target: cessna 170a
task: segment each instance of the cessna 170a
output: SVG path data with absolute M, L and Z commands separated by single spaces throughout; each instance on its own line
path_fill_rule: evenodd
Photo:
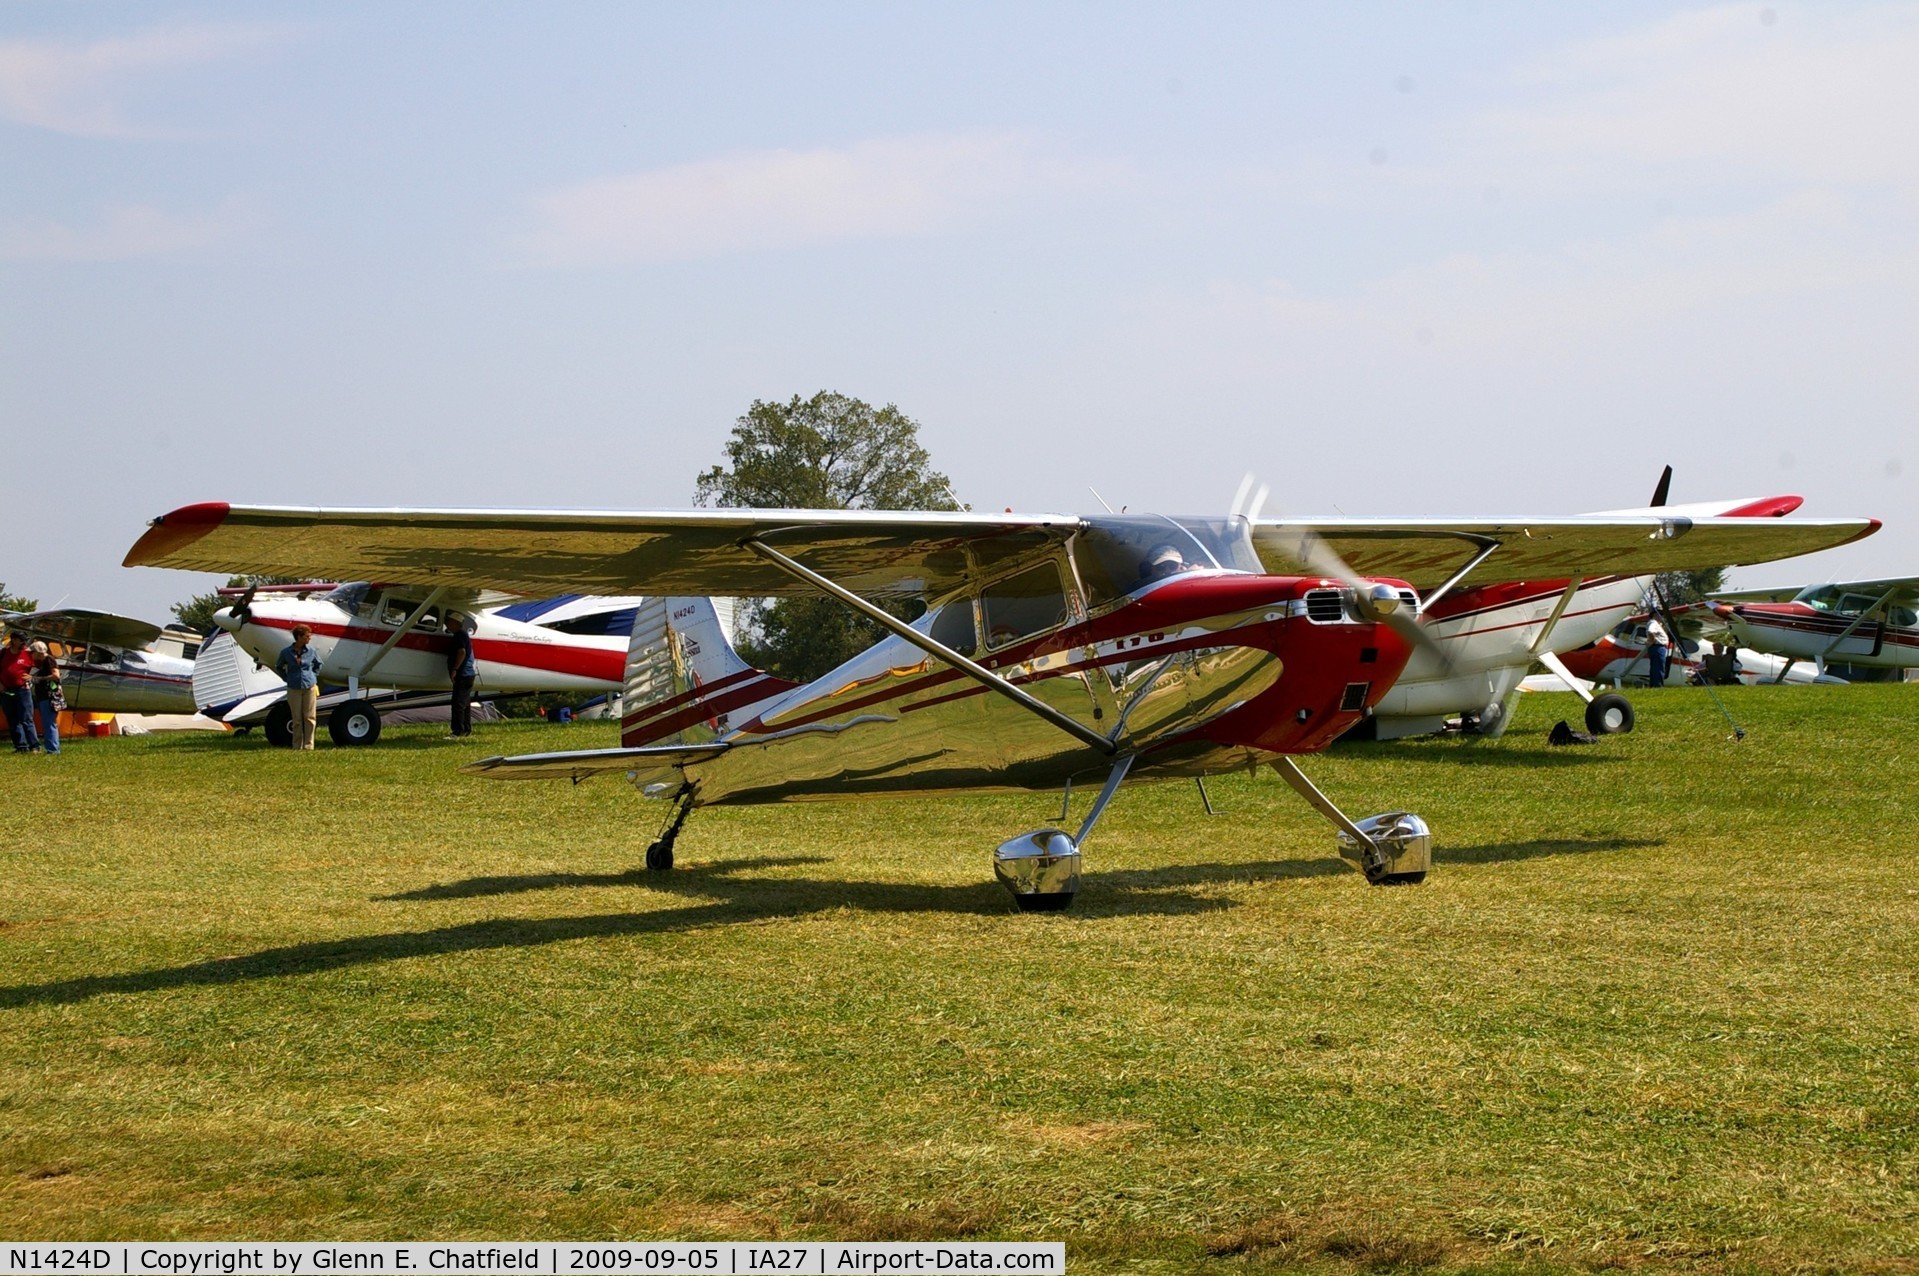
M 0 613 L 4 625 L 46 642 L 60 667 L 63 693 L 68 706 L 75 711 L 145 714 L 194 714 L 191 680 L 199 643 L 197 635 L 102 611 L 64 607 L 27 613 Z
M 159 517 L 129 552 L 126 564 L 269 573 L 317 571 L 425 586 L 611 592 L 638 588 L 672 601 L 661 639 L 631 644 L 621 748 L 486 759 L 468 768 L 494 778 L 581 778 L 612 772 L 675 807 L 646 864 L 668 869 L 682 823 L 696 806 L 899 794 L 1101 787 L 1075 834 L 1047 827 L 1000 844 L 994 869 L 1022 909 L 1065 908 L 1080 886 L 1080 849 L 1125 779 L 1187 778 L 1268 764 L 1341 832 L 1340 851 L 1374 883 L 1422 880 L 1431 864 L 1431 831 L 1404 810 L 1354 822 L 1310 782 L 1293 758 L 1321 749 L 1377 705 L 1416 648 L 1432 646 L 1416 613 L 1465 583 L 1586 579 L 1762 561 L 1825 549 L 1870 534 L 1876 521 L 1632 516 L 1615 518 L 1298 520 L 852 511 L 707 510 L 671 513 L 312 509 L 198 504 Z M 764 596 L 824 592 L 890 632 L 879 644 L 808 685 L 796 686 L 750 668 L 717 643 L 694 596 Z M 871 600 L 922 598 L 927 612 L 909 625 Z
M 502 596 L 467 587 L 355 583 L 330 585 L 247 587 L 233 606 L 216 612 L 212 620 L 255 662 L 270 670 L 299 622 L 312 627 L 312 647 L 321 655 L 321 684 L 346 687 L 344 696 L 329 696 L 328 730 L 336 745 L 367 745 L 380 738 L 383 708 L 443 702 L 449 693 L 447 615 L 456 611 L 469 621 L 477 674 L 475 688 L 479 696 L 551 691 L 618 691 L 637 598 L 572 598 L 510 603 Z M 274 715 L 285 691 L 276 678 L 238 681 L 215 689 L 204 675 L 201 682 L 225 721 L 240 723 L 262 717 L 270 740 L 281 744 Z
M 1823 678 L 1830 663 L 1865 669 L 1907 669 L 1919 666 L 1919 578 L 1824 583 L 1795 589 L 1738 591 L 1718 594 L 1711 610 L 1743 646 L 1785 658 L 1777 680 L 1782 680 L 1795 664 L 1809 660 Z

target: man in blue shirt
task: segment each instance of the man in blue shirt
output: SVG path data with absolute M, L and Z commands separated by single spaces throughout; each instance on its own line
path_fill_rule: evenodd
M 291 631 L 293 641 L 280 653 L 275 668 L 287 685 L 287 703 L 291 714 L 292 746 L 295 750 L 310 751 L 314 749 L 321 656 L 309 645 L 312 629 L 306 624 L 296 624 Z
M 456 739 L 472 735 L 471 704 L 477 672 L 471 637 L 467 631 L 466 618 L 456 612 L 447 615 L 446 629 L 451 641 L 447 655 L 447 666 L 452 688 L 451 713 L 451 735 Z

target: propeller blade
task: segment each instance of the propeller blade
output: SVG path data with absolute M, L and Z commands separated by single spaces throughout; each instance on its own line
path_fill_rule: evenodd
M 258 587 L 257 584 L 249 584 L 232 610 L 234 618 L 243 623 L 250 619 L 250 608 Z
M 1425 652 L 1439 664 L 1443 676 L 1451 677 L 1458 669 L 1453 657 L 1404 606 L 1397 589 L 1360 576 L 1321 538 L 1309 531 L 1303 531 L 1295 538 L 1295 556 L 1315 574 L 1336 579 L 1354 592 L 1360 607 L 1366 614 L 1387 625 L 1414 649 Z

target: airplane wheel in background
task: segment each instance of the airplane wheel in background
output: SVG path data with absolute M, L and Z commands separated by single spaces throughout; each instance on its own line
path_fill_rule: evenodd
M 290 707 L 284 702 L 273 705 L 268 709 L 262 724 L 263 735 L 269 746 L 277 748 L 290 748 L 293 744 Z
M 645 855 L 645 867 L 651 871 L 663 871 L 672 869 L 674 863 L 673 850 L 671 845 L 662 841 L 649 845 Z
M 337 706 L 331 713 L 328 723 L 329 735 L 335 745 L 347 747 L 369 745 L 377 742 L 381 732 L 382 721 L 378 710 L 364 699 L 351 699 Z
M 1063 911 L 1069 908 L 1076 896 L 1076 892 L 1055 892 L 1047 893 L 1015 894 L 1013 897 L 1020 912 L 1040 912 Z
M 1616 693 L 1607 693 L 1593 697 L 1586 710 L 1585 720 L 1588 731 L 1595 735 L 1632 732 L 1634 725 L 1634 712 L 1630 703 L 1625 697 Z

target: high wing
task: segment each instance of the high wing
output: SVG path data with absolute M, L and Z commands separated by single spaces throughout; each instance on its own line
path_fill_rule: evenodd
M 163 514 L 129 552 L 124 564 L 274 574 L 318 573 L 395 583 L 501 588 L 536 596 L 570 591 L 611 595 L 642 589 L 656 595 L 779 596 L 814 592 L 743 546 L 749 538 L 803 557 L 808 565 L 858 594 L 875 597 L 937 595 L 965 581 L 967 540 L 1021 538 L 1040 543 L 1064 540 L 1082 526 L 1076 516 L 918 512 L 729 510 L 637 513 L 491 510 L 326 509 L 202 504 Z
M 0 613 L 8 627 L 36 637 L 72 644 L 95 644 L 109 647 L 135 650 L 147 647 L 162 634 L 161 627 L 148 622 L 107 612 L 75 608 L 63 608 L 24 613 Z
M 1784 602 L 1792 600 L 1811 587 L 1837 592 L 1848 592 L 1878 597 L 1885 594 L 1887 602 L 1907 606 L 1919 605 L 1919 578 L 1888 578 L 1875 580 L 1819 582 L 1812 584 L 1748 590 L 1718 591 L 1711 595 L 1715 601 L 1731 603 L 1750 602 Z
M 1630 576 L 1765 562 L 1837 547 L 1876 532 L 1879 520 L 1718 517 L 1687 518 L 1649 513 L 1633 516 L 1587 516 L 1485 520 L 1463 519 L 1367 519 L 1261 520 L 1253 528 L 1254 546 L 1266 570 L 1275 574 L 1316 574 L 1299 547 L 1302 539 L 1316 537 L 1361 575 L 1402 578 L 1423 592 L 1445 584 L 1483 552 L 1487 557 L 1469 573 L 1472 584 L 1617 575 Z
M 761 596 L 812 592 L 749 546 L 756 541 L 795 558 L 853 593 L 871 597 L 936 596 L 965 582 L 968 541 L 1050 543 L 1067 539 L 1098 516 L 914 512 L 737 510 L 642 513 L 483 510 L 330 509 L 193 505 L 157 518 L 126 556 L 126 565 L 283 574 L 312 573 L 434 586 L 507 588 L 533 594 L 564 592 Z M 1878 521 L 1645 516 L 1496 519 L 1264 520 L 1252 526 L 1253 544 L 1268 572 L 1319 575 L 1300 555 L 1302 540 L 1319 537 L 1361 574 L 1403 578 L 1424 591 L 1445 583 L 1478 558 L 1474 583 L 1654 572 L 1764 562 L 1842 545 L 1877 530 Z

